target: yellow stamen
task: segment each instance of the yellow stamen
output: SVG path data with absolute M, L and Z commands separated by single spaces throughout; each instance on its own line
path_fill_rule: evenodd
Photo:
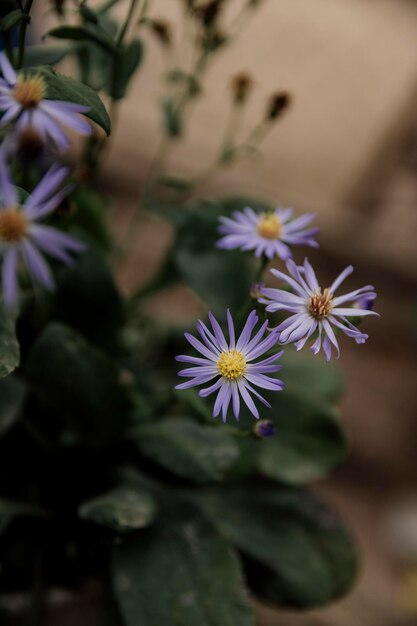
M 269 239 L 278 239 L 282 232 L 282 225 L 280 221 L 277 216 L 273 213 L 264 213 L 262 217 L 257 226 L 257 230 L 259 235 L 264 238 Z
M 28 228 L 28 222 L 23 213 L 14 208 L 8 208 L 0 211 L 0 241 L 8 243 L 15 243 L 23 239 L 27 232 Z
M 37 107 L 39 103 L 46 95 L 47 90 L 46 85 L 41 77 L 33 77 L 31 78 L 23 79 L 19 80 L 14 89 L 13 92 L 14 97 L 19 104 L 25 109 L 33 109 Z
M 308 310 L 313 317 L 320 320 L 326 317 L 332 309 L 333 305 L 332 303 L 333 295 L 327 287 L 323 291 L 320 289 L 314 294 L 310 298 L 308 306 Z
M 241 378 L 246 371 L 247 365 L 244 355 L 240 352 L 236 350 L 231 350 L 226 352 L 222 352 L 217 362 L 217 366 L 220 374 L 229 380 L 235 380 Z

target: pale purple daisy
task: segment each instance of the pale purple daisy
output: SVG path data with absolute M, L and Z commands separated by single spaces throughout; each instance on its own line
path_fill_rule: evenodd
M 86 114 L 90 109 L 89 107 L 70 102 L 47 99 L 47 85 L 43 78 L 34 74 L 28 75 L 16 73 L 5 54 L 0 52 L 0 69 L 3 76 L 0 80 L 0 111 L 2 115 L 0 121 L 0 128 L 5 126 L 11 122 L 15 122 L 16 131 L 30 129 L 34 132 L 46 143 L 50 140 L 61 150 L 67 149 L 70 143 L 67 135 L 62 128 L 62 126 L 69 128 L 82 135 L 90 135 L 92 126 L 78 114 Z
M 85 249 L 85 245 L 75 237 L 38 222 L 53 212 L 68 194 L 70 186 L 60 188 L 69 171 L 66 167 L 52 166 L 34 190 L 22 204 L 19 200 L 19 196 L 9 177 L 2 152 L 0 150 L 0 256 L 2 260 L 2 286 L 5 303 L 9 308 L 16 302 L 18 290 L 18 272 L 21 261 L 34 282 L 48 290 L 54 290 L 54 282 L 52 274 L 43 257 L 42 252 L 68 265 L 74 262 L 70 253 L 79 253 Z
M 251 312 L 239 337 L 236 342 L 234 324 L 230 311 L 227 311 L 229 342 L 226 338 L 219 324 L 213 315 L 209 313 L 212 331 L 200 320 L 196 326 L 202 341 L 186 332 L 185 336 L 189 343 L 205 358 L 183 355 L 176 357 L 177 361 L 189 363 L 193 366 L 180 371 L 179 376 L 191 378 L 187 382 L 177 385 L 175 389 L 186 389 L 204 384 L 215 379 L 213 384 L 200 390 L 199 395 L 204 398 L 217 391 L 213 412 L 213 416 L 217 417 L 221 411 L 223 420 L 226 421 L 228 409 L 231 401 L 235 418 L 239 418 L 241 398 L 254 416 L 258 419 L 259 413 L 251 396 L 252 394 L 270 409 L 270 404 L 255 390 L 253 386 L 274 391 L 281 391 L 285 385 L 282 381 L 266 375 L 280 370 L 281 366 L 275 363 L 284 352 L 276 353 L 259 362 L 253 363 L 255 359 L 264 354 L 276 344 L 279 333 L 273 332 L 264 338 L 268 323 L 267 320 L 252 338 L 252 333 L 258 321 L 258 316 L 255 311 Z
M 232 218 L 221 216 L 219 231 L 224 236 L 216 243 L 217 247 L 225 249 L 239 249 L 243 251 L 254 250 L 255 256 L 260 257 L 264 254 L 269 260 L 277 256 L 284 260 L 291 258 L 292 254 L 289 245 L 305 245 L 313 247 L 318 247 L 315 237 L 320 229 L 308 227 L 314 219 L 315 214 L 306 214 L 294 219 L 292 209 L 277 208 L 273 211 L 269 211 L 261 213 L 255 212 L 252 208 L 248 207 L 241 211 L 233 211 Z
M 359 308 L 355 303 L 373 300 L 376 296 L 373 286 L 369 285 L 343 295 L 335 297 L 334 293 L 342 283 L 353 271 L 353 267 L 349 266 L 339 275 L 329 287 L 322 289 L 319 284 L 315 272 L 306 258 L 303 266 L 298 266 L 291 260 L 287 261 L 287 268 L 289 276 L 278 270 L 270 269 L 274 276 L 287 284 L 294 293 L 285 290 L 272 288 L 262 288 L 263 297 L 259 301 L 265 305 L 268 312 L 286 311 L 293 314 L 273 330 L 279 332 L 279 343 L 284 344 L 295 343 L 296 350 L 300 350 L 314 333 L 318 330 L 318 336 L 311 347 L 312 353 L 317 354 L 323 348 L 327 361 L 331 360 L 332 346 L 335 346 L 339 357 L 339 347 L 332 325 L 360 344 L 365 342 L 368 336 L 356 328 L 348 319 L 377 314 L 367 308 Z

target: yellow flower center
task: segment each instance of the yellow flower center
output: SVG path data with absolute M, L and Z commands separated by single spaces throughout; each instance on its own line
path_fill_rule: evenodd
M 8 208 L 0 211 L 0 241 L 8 243 L 15 243 L 21 240 L 26 235 L 28 228 L 28 222 L 23 213 L 14 208 Z
M 320 289 L 314 294 L 310 298 L 308 306 L 308 310 L 313 317 L 320 320 L 326 317 L 329 313 L 332 308 L 332 303 L 333 295 L 327 287 L 323 291 Z
M 280 221 L 277 216 L 273 213 L 264 213 L 262 217 L 257 226 L 257 230 L 259 235 L 264 238 L 269 239 L 278 239 L 282 232 L 282 225 Z
M 229 380 L 235 380 L 241 378 L 246 371 L 247 365 L 244 355 L 240 352 L 236 350 L 231 350 L 226 352 L 222 352 L 217 362 L 218 372 L 225 378 Z
M 25 109 L 33 109 L 37 107 L 39 103 L 45 96 L 47 91 L 45 82 L 39 77 L 30 77 L 32 78 L 22 79 L 18 81 L 13 91 L 14 99 Z

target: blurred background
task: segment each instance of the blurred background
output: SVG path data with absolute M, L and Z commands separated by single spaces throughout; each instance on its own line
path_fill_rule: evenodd
M 282 613 L 259 605 L 259 623 L 264 626 L 397 626 L 417 624 L 417 358 L 417 55 L 417 2 L 408 0 L 263 0 L 237 40 L 224 50 L 208 71 L 204 97 L 190 110 L 187 133 L 168 154 L 166 170 L 179 177 L 196 176 L 211 163 L 225 130 L 232 76 L 243 70 L 253 78 L 254 85 L 244 122 L 248 131 L 263 114 L 268 96 L 274 91 L 286 90 L 292 95 L 292 106 L 263 142 L 261 153 L 232 166 L 202 183 L 198 195 L 246 194 L 303 211 L 315 211 L 320 229 L 321 253 L 309 252 L 309 258 L 317 265 L 325 283 L 351 261 L 357 270 L 348 285 L 353 289 L 363 284 L 374 284 L 379 295 L 376 307 L 382 319 L 365 324 L 371 335 L 366 347 L 343 341 L 341 365 L 346 371 L 347 388 L 341 410 L 351 444 L 351 454 L 341 469 L 316 488 L 334 503 L 351 527 L 362 552 L 362 569 L 353 593 L 332 607 L 306 614 Z M 162 94 L 161 79 L 174 55 L 181 49 L 180 0 L 153 0 L 152 16 L 167 21 L 173 44 L 167 52 L 150 34 L 144 64 L 117 115 L 117 130 L 107 150 L 102 182 L 114 202 L 113 218 L 115 230 L 123 230 L 158 147 L 161 138 L 159 107 L 155 106 Z M 146 280 L 154 270 L 171 237 L 168 225 L 147 214 L 142 217 L 132 259 L 121 268 L 120 279 L 126 291 Z M 156 314 L 163 315 L 173 324 L 195 319 L 201 305 L 187 291 L 164 292 L 152 305 Z M 38 0 L 38 28 L 44 33 L 51 18 L 48 0 Z M 241 0 L 228 0 L 223 19 L 227 20 Z

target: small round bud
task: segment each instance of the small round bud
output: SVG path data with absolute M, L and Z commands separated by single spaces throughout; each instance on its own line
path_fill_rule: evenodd
M 151 29 L 154 34 L 159 40 L 162 44 L 169 47 L 172 41 L 171 34 L 171 29 L 170 25 L 167 21 L 158 19 L 159 20 L 152 20 L 151 25 Z
M 213 27 L 218 17 L 223 4 L 225 0 L 210 0 L 210 1 L 196 9 L 196 13 L 202 24 L 205 28 L 209 29 Z
M 256 282 L 251 285 L 250 292 L 250 297 L 254 300 L 258 300 L 263 295 L 261 291 L 261 289 L 266 285 L 262 282 Z
M 274 436 L 276 433 L 276 428 L 272 420 L 261 420 L 256 423 L 254 429 L 255 434 L 260 438 L 266 438 Z
M 246 73 L 242 72 L 233 77 L 232 82 L 232 92 L 235 103 L 240 105 L 245 103 L 249 95 L 253 85 L 253 81 L 250 75 Z
M 272 121 L 277 119 L 287 109 L 291 102 L 291 98 L 289 94 L 285 92 L 281 92 L 273 95 L 270 100 L 268 105 L 267 112 L 267 119 Z

